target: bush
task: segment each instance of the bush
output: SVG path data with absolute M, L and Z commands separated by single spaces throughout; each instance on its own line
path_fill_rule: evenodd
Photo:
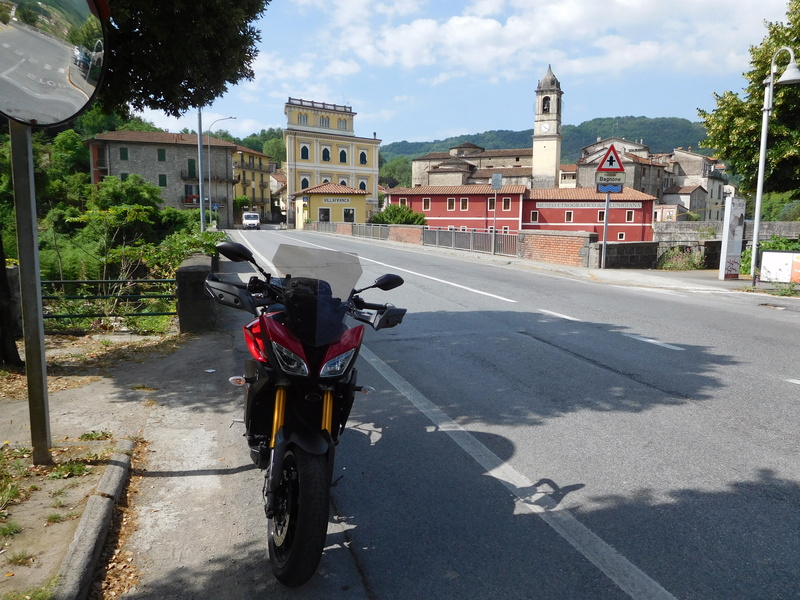
M 370 218 L 370 223 L 377 224 L 399 224 L 422 225 L 427 225 L 427 220 L 423 214 L 414 212 L 409 207 L 394 204 L 390 204 L 381 211 L 377 213 Z

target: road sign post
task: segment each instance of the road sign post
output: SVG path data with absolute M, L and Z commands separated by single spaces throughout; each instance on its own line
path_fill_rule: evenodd
M 625 169 L 613 144 L 611 144 L 605 154 L 596 171 L 595 178 L 598 193 L 606 193 L 604 216 L 603 236 L 601 262 L 601 268 L 605 270 L 606 264 L 607 245 L 608 237 L 608 227 L 610 208 L 610 197 L 611 193 L 621 193 L 626 180 L 626 174 Z

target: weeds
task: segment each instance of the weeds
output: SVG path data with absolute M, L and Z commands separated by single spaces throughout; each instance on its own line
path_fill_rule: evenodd
M 112 438 L 113 434 L 107 431 L 103 430 L 99 432 L 94 430 L 90 432 L 84 433 L 80 435 L 79 439 L 82 441 L 92 441 L 107 440 Z
M 658 269 L 675 271 L 680 270 L 695 270 L 704 268 L 702 252 L 688 248 L 671 248 L 660 257 L 657 264 Z
M 30 565 L 34 560 L 34 555 L 28 551 L 22 550 L 12 554 L 7 557 L 8 562 L 14 565 L 19 566 L 23 566 Z
M 0 524 L 0 538 L 10 538 L 16 535 L 22 531 L 22 528 L 16 523 L 12 521 L 5 522 L 7 523 Z
M 87 465 L 82 461 L 71 460 L 64 463 L 56 465 L 47 476 L 49 479 L 64 479 L 84 475 L 87 470 Z

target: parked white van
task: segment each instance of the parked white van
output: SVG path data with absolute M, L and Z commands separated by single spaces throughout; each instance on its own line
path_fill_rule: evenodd
M 259 213 L 253 212 L 244 212 L 242 215 L 242 223 L 243 229 L 260 229 L 260 217 Z

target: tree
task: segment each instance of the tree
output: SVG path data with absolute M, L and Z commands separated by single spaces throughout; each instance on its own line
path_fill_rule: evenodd
M 252 64 L 256 56 L 260 34 L 253 24 L 263 13 L 270 0 L 242 0 L 232 3 L 215 0 L 195 0 L 191 2 L 164 2 L 157 0 L 116 0 L 111 4 L 113 19 L 109 22 L 107 56 L 109 69 L 98 99 L 108 113 L 114 110 L 125 112 L 128 106 L 139 112 L 148 107 L 177 117 L 191 108 L 207 105 L 227 91 L 228 86 L 254 77 Z
M 283 136 L 270 139 L 264 142 L 262 152 L 271 158 L 272 161 L 276 162 L 280 165 L 286 161 L 286 150 L 284 141 L 282 137 Z
M 788 46 L 797 49 L 800 38 L 800 0 L 789 0 L 786 22 L 765 23 L 768 34 L 759 45 L 750 47 L 751 69 L 744 75 L 748 83 L 743 96 L 730 91 L 715 95 L 716 108 L 710 112 L 698 110 L 707 130 L 707 137 L 701 145 L 716 149 L 718 157 L 726 162 L 729 169 L 741 177 L 741 191 L 751 194 L 756 190 L 763 103 L 765 90 L 764 80 L 769 74 L 772 58 L 781 47 Z M 800 89 L 796 86 L 774 86 L 774 109 L 769 122 L 764 189 L 771 192 L 797 191 L 800 175 Z M 783 52 L 777 58 L 778 76 L 784 71 L 789 59 L 788 52 Z
M 412 169 L 410 157 L 404 156 L 398 156 L 380 168 L 379 182 L 387 187 L 391 188 L 399 186 L 404 187 L 411 187 Z

